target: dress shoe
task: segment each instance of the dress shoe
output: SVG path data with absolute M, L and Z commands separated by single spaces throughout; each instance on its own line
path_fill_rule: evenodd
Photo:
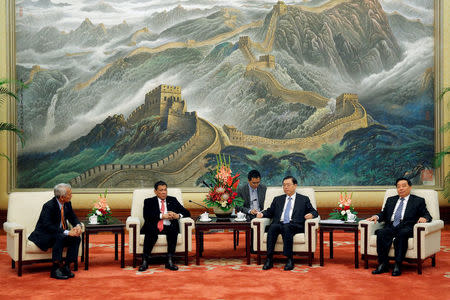
M 53 269 L 51 272 L 50 278 L 51 276 L 51 278 L 60 279 L 69 279 L 69 277 L 63 272 L 62 268 L 56 268 L 58 269 Z
M 372 271 L 372 274 L 380 274 L 385 273 L 389 271 L 388 265 L 384 263 L 380 263 L 376 269 Z
M 71 272 L 70 267 L 69 265 L 64 265 L 61 269 L 64 275 L 68 276 L 70 278 L 74 278 L 75 276 L 75 274 Z
M 175 265 L 172 257 L 170 256 L 169 256 L 167 261 L 165 265 L 165 268 L 168 269 L 175 271 L 178 270 L 178 266 Z
M 264 264 L 262 269 L 265 270 L 269 270 L 269 269 L 273 268 L 273 259 L 269 257 L 268 256 Z
M 397 263 L 396 262 L 393 270 L 392 275 L 393 276 L 400 276 L 402 272 L 401 271 L 401 265 Z
M 142 262 L 142 263 L 138 270 L 140 272 L 146 271 L 148 268 L 148 259 L 149 259 L 147 255 L 143 255 Z
M 284 268 L 285 271 L 289 271 L 294 269 L 294 265 L 293 258 L 289 258 L 288 257 L 287 262 Z

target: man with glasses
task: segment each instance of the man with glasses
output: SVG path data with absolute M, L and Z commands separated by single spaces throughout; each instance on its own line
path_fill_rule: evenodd
M 257 218 L 272 218 L 272 222 L 268 229 L 267 240 L 267 258 L 262 270 L 267 270 L 273 268 L 273 255 L 276 242 L 279 234 L 282 234 L 283 244 L 283 254 L 288 258 L 284 270 L 288 271 L 294 269 L 293 254 L 293 238 L 295 234 L 304 232 L 304 228 L 305 220 L 317 217 L 318 213 L 311 204 L 310 199 L 306 196 L 296 193 L 297 185 L 297 180 L 292 176 L 288 176 L 283 179 L 283 190 L 285 194 L 275 197 L 267 210 L 257 213 Z
M 251 170 L 248 174 L 248 184 L 240 187 L 238 190 L 238 196 L 245 200 L 242 207 L 236 207 L 237 211 L 243 212 L 253 217 L 259 212 L 263 209 L 264 205 L 266 189 L 267 189 L 265 185 L 261 184 L 261 177 L 260 173 L 256 170 Z

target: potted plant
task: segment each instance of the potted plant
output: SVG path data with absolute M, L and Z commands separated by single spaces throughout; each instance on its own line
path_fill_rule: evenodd
M 436 168 L 440 167 L 446 155 L 450 154 L 450 146 L 446 146 L 443 150 L 437 153 L 436 154 L 434 160 L 434 167 Z M 450 199 L 450 170 L 446 175 L 444 179 L 444 187 L 443 194 L 446 199 Z M 439 96 L 439 100 L 442 101 L 444 97 L 445 94 L 450 91 L 450 87 L 445 87 L 441 92 Z M 450 122 L 445 123 L 440 129 L 441 132 L 449 131 L 450 127 Z

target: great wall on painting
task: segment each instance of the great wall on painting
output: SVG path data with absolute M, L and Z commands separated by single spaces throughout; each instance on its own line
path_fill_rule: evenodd
M 315 149 L 326 143 L 333 143 L 341 140 L 346 132 L 369 126 L 366 110 L 359 102 L 356 94 L 345 93 L 336 98 L 335 113 L 341 117 L 331 121 L 309 136 L 303 138 L 281 139 L 273 139 L 257 136 L 247 135 L 232 125 L 225 125 L 221 128 L 217 127 L 208 121 L 199 117 L 196 112 L 186 112 L 186 101 L 181 96 L 181 87 L 163 84 L 146 94 L 144 103 L 133 111 L 128 118 L 127 122 L 132 125 L 149 116 L 157 116 L 161 117 L 161 130 L 175 130 L 179 128 L 191 128 L 192 135 L 182 146 L 162 159 L 150 164 L 137 165 L 123 164 L 107 164 L 94 167 L 73 178 L 70 183 L 75 187 L 110 187 L 151 186 L 153 182 L 162 178 L 170 184 L 175 185 L 195 186 L 195 181 L 207 171 L 204 166 L 204 159 L 207 154 L 218 154 L 224 147 L 232 145 L 251 148 L 261 148 L 273 151 L 286 151 L 297 152 L 303 149 Z M 280 0 L 274 7 L 265 39 L 262 43 L 254 42 L 247 36 L 241 36 L 237 45 L 248 62 L 245 75 L 264 82 L 272 95 L 276 96 L 287 102 L 296 102 L 319 108 L 327 106 L 329 99 L 310 91 L 300 91 L 285 89 L 269 71 L 275 67 L 276 57 L 269 54 L 273 45 L 278 16 L 286 13 L 287 6 Z M 138 48 L 128 55 L 130 56 L 143 52 L 149 52 L 153 53 L 174 47 L 197 47 L 218 42 L 241 32 L 243 28 L 238 28 L 231 32 L 203 42 L 189 41 L 185 43 L 170 43 L 152 49 L 148 48 Z M 101 74 L 97 74 L 88 82 L 80 85 L 76 88 L 82 88 L 96 80 Z M 256 59 L 252 49 L 265 54 Z M 250 24 L 247 26 L 262 26 L 262 21 L 257 24 Z

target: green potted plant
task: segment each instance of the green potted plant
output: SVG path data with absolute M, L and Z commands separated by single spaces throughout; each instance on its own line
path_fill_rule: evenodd
M 15 101 L 19 99 L 16 93 L 10 90 L 8 86 L 11 82 L 19 85 L 20 87 L 25 88 L 27 87 L 23 82 L 15 80 L 4 79 L 0 79 L 0 104 L 2 104 L 12 97 Z M 6 122 L 0 122 L 0 133 L 4 132 L 2 131 L 16 133 L 20 140 L 23 148 L 25 141 L 25 137 L 24 139 L 23 131 L 14 124 Z M 10 162 L 11 162 L 10 158 L 4 153 L 0 153 L 0 157 L 6 158 Z
M 440 167 L 446 155 L 450 154 L 450 146 L 446 146 L 443 150 L 437 153 L 434 159 L 434 167 L 436 168 Z M 450 170 L 446 175 L 444 179 L 444 187 L 443 194 L 446 199 L 450 199 Z M 441 92 L 439 96 L 439 100 L 442 101 L 444 97 L 445 94 L 450 91 L 450 87 L 445 87 Z M 449 131 L 450 127 L 450 122 L 445 123 L 440 129 L 441 132 Z

